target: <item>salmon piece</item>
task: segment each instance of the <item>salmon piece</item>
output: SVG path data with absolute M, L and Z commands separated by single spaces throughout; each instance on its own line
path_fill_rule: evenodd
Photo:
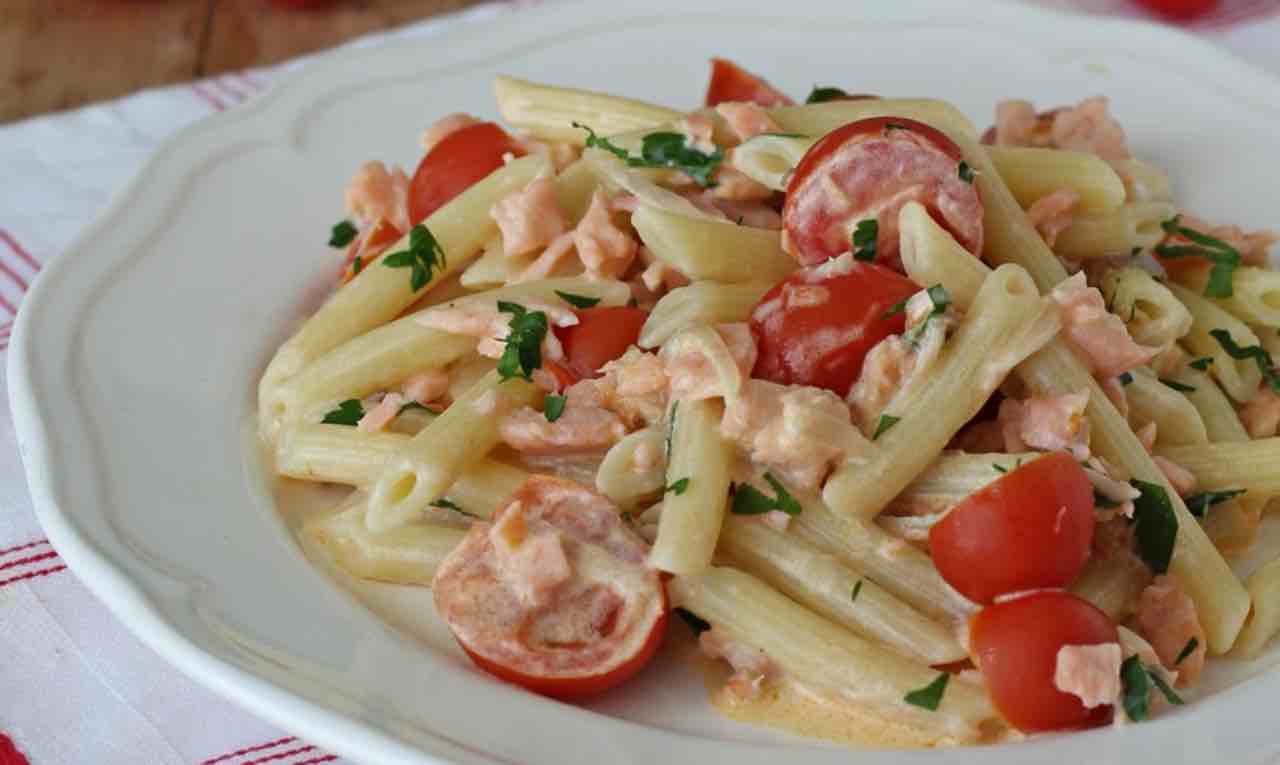
M 1161 351 L 1157 348 L 1139 345 L 1130 337 L 1123 320 L 1107 311 L 1103 297 L 1098 289 L 1086 285 L 1084 272 L 1078 272 L 1062 282 L 1051 291 L 1050 296 L 1062 309 L 1063 336 L 1094 374 L 1101 379 L 1114 378 L 1127 371 L 1148 361 Z
M 477 353 L 490 358 L 500 358 L 505 348 L 505 342 L 510 330 L 511 314 L 499 311 L 496 304 L 461 300 L 426 310 L 417 316 L 415 321 L 424 326 L 453 334 L 471 336 L 478 338 Z M 576 313 L 565 307 L 530 302 L 523 306 L 528 312 L 545 312 L 550 326 L 561 327 L 573 326 L 579 322 Z M 543 341 L 543 353 L 545 358 L 558 361 L 564 357 L 563 348 L 554 332 L 548 331 Z
M 1080 201 L 1079 195 L 1073 190 L 1063 188 L 1035 201 L 1027 211 L 1028 218 L 1049 247 L 1055 244 L 1057 236 L 1071 224 L 1075 210 Z
M 1194 603 L 1175 578 L 1167 574 L 1158 576 L 1140 594 L 1135 615 L 1138 633 L 1149 642 L 1156 652 L 1163 666 L 1178 673 L 1177 686 L 1193 685 L 1203 668 L 1206 656 L 1207 638 L 1199 620 Z M 1194 638 L 1198 644 L 1180 663 L 1176 660 Z
M 845 399 L 863 431 L 873 428 L 885 408 L 902 387 L 914 368 L 916 355 L 909 342 L 900 335 L 892 335 L 880 341 L 867 354 L 859 377 L 851 387 Z
M 511 279 L 513 283 L 550 278 L 564 260 L 573 250 L 575 238 L 575 232 L 567 231 L 554 239 L 532 262 Z
M 389 169 L 381 161 L 371 161 L 363 164 L 349 183 L 345 193 L 345 204 L 349 213 L 366 224 L 382 218 L 402 232 L 410 229 L 407 199 L 410 180 L 403 170 L 397 168 Z
M 760 106 L 749 102 L 723 102 L 715 106 L 715 110 L 724 118 L 740 141 L 745 141 L 763 133 L 775 132 L 781 132 L 779 127 Z
M 655 260 L 647 266 L 640 276 L 640 280 L 651 295 L 659 295 L 676 288 L 688 285 L 692 282 L 679 270 L 662 261 Z
M 556 198 L 554 181 L 549 178 L 537 178 L 520 191 L 516 191 L 494 204 L 489 214 L 497 224 L 502 234 L 504 254 L 509 258 L 529 254 L 546 247 L 569 229 L 569 223 Z
M 1025 451 L 1028 447 L 1044 451 L 1067 450 L 1078 460 L 1087 460 L 1089 456 L 1089 421 L 1084 415 L 1089 399 L 1088 391 L 1083 392 L 1047 397 L 1032 397 L 1022 401 L 1007 398 L 1001 404 L 998 415 L 1005 441 L 1005 450 L 1011 453 Z
M 532 533 L 525 517 L 524 503 L 515 500 L 494 519 L 489 535 L 497 576 L 522 605 L 530 609 L 539 608 L 550 601 L 558 588 L 573 576 L 564 548 L 561 531 L 551 525 L 542 526 Z
M 435 369 L 408 378 L 402 385 L 402 391 L 405 398 L 410 401 L 415 401 L 425 404 L 435 401 L 448 392 L 450 381 L 449 375 L 443 370 Z
M 777 671 L 772 662 L 764 652 L 759 649 L 733 639 L 722 630 L 714 626 L 699 635 L 699 646 L 703 654 L 714 660 L 723 659 L 735 670 L 727 684 L 728 689 L 736 696 L 742 699 L 749 699 L 758 696 L 765 682 L 775 676 Z
M 710 360 L 702 353 L 683 347 L 664 358 L 671 396 L 678 399 L 695 400 L 727 395 Z M 737 368 L 739 387 L 748 378 L 757 358 L 757 348 L 749 327 L 746 323 L 719 324 L 715 329 L 718 336 L 724 345 L 724 350 L 733 360 Z
M 466 113 L 453 113 L 442 118 L 430 126 L 421 136 L 420 143 L 425 153 L 429 153 L 439 142 L 449 135 L 459 130 L 479 123 L 482 121 Z
M 1152 459 L 1178 494 L 1184 497 L 1189 495 L 1195 490 L 1197 482 L 1195 476 L 1188 470 L 1162 456 L 1156 455 Z
M 548 421 L 543 413 L 526 406 L 512 412 L 499 423 L 499 434 L 504 443 L 521 453 L 536 455 L 553 455 L 587 453 L 606 450 L 627 435 L 627 429 L 618 415 L 602 407 L 593 405 L 575 405 L 570 399 L 558 419 L 553 422 Z
M 1005 100 L 997 103 L 995 110 L 995 120 L 993 142 L 999 146 L 1043 146 L 1048 144 L 1047 131 L 1037 130 L 1040 124 L 1037 113 L 1030 102 L 1023 100 Z
M 1082 101 L 1079 105 L 1058 110 L 1054 113 L 1051 133 L 1054 148 L 1092 153 L 1106 160 L 1118 160 L 1132 158 L 1122 126 L 1109 114 L 1109 100 L 1103 96 L 1093 96 Z
M 1244 405 L 1239 411 L 1240 418 L 1252 439 L 1264 438 L 1276 435 L 1277 429 L 1280 424 L 1280 396 L 1267 385 L 1262 384 L 1257 394 Z
M 718 206 L 721 201 L 744 203 L 745 202 L 759 202 L 770 199 L 774 193 L 772 189 L 756 181 L 728 164 L 722 164 L 714 173 L 715 186 L 707 190 L 720 212 L 730 218 L 725 208 Z M 732 217 L 736 221 L 738 217 Z
M 676 129 L 686 137 L 686 143 L 688 147 L 707 154 L 713 154 L 717 148 L 713 140 L 714 128 L 714 122 L 707 113 L 695 112 L 676 122 Z
M 1060 648 L 1056 657 L 1054 684 L 1058 690 L 1077 696 L 1085 707 L 1090 709 L 1106 704 L 1113 704 L 1121 694 L 1120 669 L 1123 659 L 1120 643 L 1105 643 L 1095 645 L 1065 645 Z
M 1214 226 L 1202 219 L 1188 214 L 1181 214 L 1179 223 L 1185 227 L 1197 230 L 1220 240 L 1240 252 L 1242 264 L 1267 268 L 1269 264 L 1269 248 L 1280 240 L 1280 233 L 1269 230 L 1246 232 L 1237 225 L 1222 225 Z M 1165 239 L 1183 243 L 1187 241 L 1181 237 L 1169 237 Z
M 669 380 L 665 363 L 654 354 L 644 352 L 632 346 L 619 358 L 604 365 L 601 370 L 603 376 L 595 380 L 582 381 L 579 385 L 590 383 L 589 388 L 598 396 L 604 407 L 618 414 L 630 429 L 656 424 L 665 417 L 668 404 Z
M 406 400 L 398 393 L 391 392 L 385 395 L 379 403 L 364 414 L 357 424 L 357 429 L 362 432 L 375 432 L 383 430 L 397 415 Z
M 618 278 L 625 272 L 636 255 L 638 246 L 634 239 L 614 223 L 608 198 L 602 191 L 596 190 L 589 208 L 576 229 L 574 243 L 589 276 L 593 278 Z

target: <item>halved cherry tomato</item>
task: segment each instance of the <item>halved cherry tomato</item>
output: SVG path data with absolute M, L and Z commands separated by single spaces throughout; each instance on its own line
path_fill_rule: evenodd
M 557 390 L 554 392 L 561 392 L 579 380 L 573 373 L 557 362 L 547 359 L 543 359 L 542 367 L 552 374 L 556 378 Z
M 1213 10 L 1219 4 L 1219 0 L 1137 0 L 1140 4 L 1157 13 L 1166 17 L 1177 20 L 1189 20 Z
M 354 268 L 355 258 L 361 257 L 360 270 L 367 266 L 384 251 L 403 236 L 403 232 L 384 218 L 379 218 L 371 226 L 349 245 L 343 273 L 340 284 L 344 284 L 354 278 L 358 271 Z
M 638 308 L 618 306 L 614 307 L 595 307 L 576 311 L 580 323 L 575 325 L 554 330 L 564 349 L 566 357 L 562 365 L 580 380 L 599 376 L 600 370 L 605 364 L 622 356 L 629 347 L 638 341 L 640 331 L 648 316 L 648 312 Z
M 465 652 L 485 671 L 540 694 L 566 700 L 584 699 L 620 684 L 641 670 L 658 649 L 668 622 L 669 604 L 659 572 L 646 566 L 648 546 L 623 523 L 618 509 L 606 498 L 579 484 L 546 476 L 532 476 L 495 515 L 493 522 L 478 522 L 438 569 L 432 587 L 436 606 Z M 548 586 L 534 605 L 522 599 L 513 584 L 523 586 L 542 574 L 546 559 L 520 560 L 520 546 L 547 534 L 559 535 L 558 545 L 577 550 L 568 554 L 568 579 Z M 502 525 L 515 551 L 504 563 L 491 536 L 495 525 Z M 591 565 L 572 568 L 589 550 Z
M 767 292 L 751 314 L 750 326 L 759 350 L 753 376 L 779 383 L 822 387 L 844 396 L 860 374 L 866 353 L 885 337 L 905 331 L 905 313 L 901 310 L 890 313 L 894 306 L 919 290 L 920 286 L 894 271 L 869 263 L 854 261 L 847 272 L 823 277 L 813 267 L 796 272 Z
M 794 101 L 763 79 L 741 68 L 730 60 L 713 57 L 711 78 L 704 102 L 706 106 L 714 106 L 719 103 L 731 101 L 740 102 L 751 102 L 764 107 L 793 105 Z
M 961 152 L 958 146 L 939 130 L 914 120 L 884 117 L 860 120 L 838 128 L 817 141 L 799 162 L 789 181 L 782 215 L 787 248 L 804 266 L 817 264 L 851 250 L 851 236 L 859 223 L 869 219 L 877 221 L 876 262 L 895 267 L 899 248 L 898 213 L 908 201 L 917 201 L 970 252 L 981 254 L 983 237 L 983 206 L 975 186 L 960 176 Z
M 1054 680 L 1058 651 L 1066 645 L 1095 645 L 1118 641 L 1117 628 L 1106 614 L 1085 600 L 1063 591 L 1042 591 L 986 607 L 971 619 L 969 636 L 971 653 L 977 666 L 984 675 L 995 706 L 1012 725 L 1025 732 L 1043 731 L 1096 726 L 1109 723 L 1114 709 L 1105 705 L 1088 710 L 1077 696 L 1058 690 Z
M 410 183 L 408 203 L 411 224 L 419 223 L 437 209 L 503 165 L 503 155 L 509 153 L 521 157 L 525 152 L 502 128 L 491 122 L 484 122 L 465 127 L 448 134 L 431 148 L 420 162 Z
M 1088 559 L 1095 521 L 1092 483 L 1078 463 L 1066 452 L 1051 453 L 1014 470 L 964 499 L 930 530 L 929 541 L 933 560 L 942 577 L 964 596 L 978 603 L 990 603 L 999 595 L 1034 589 L 1066 587 L 1076 578 Z

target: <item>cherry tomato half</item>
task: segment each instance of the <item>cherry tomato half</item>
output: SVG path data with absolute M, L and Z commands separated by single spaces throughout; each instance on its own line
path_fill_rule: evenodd
M 792 105 L 794 102 L 786 95 L 772 86 L 762 78 L 748 72 L 729 60 L 720 58 L 713 58 L 711 78 L 704 102 L 706 106 L 714 106 L 719 103 L 731 101 L 740 102 L 751 102 L 764 107 Z
M 1076 578 L 1088 559 L 1094 526 L 1093 487 L 1080 465 L 1067 452 L 1054 452 L 1015 469 L 966 498 L 930 529 L 929 541 L 934 563 L 945 580 L 964 596 L 978 603 L 990 603 L 999 595 L 1034 589 L 1066 587 Z
M 985 677 L 995 706 L 1012 725 L 1025 732 L 1056 730 L 1096 726 L 1109 723 L 1114 711 L 1109 705 L 1087 709 L 1077 696 L 1058 690 L 1054 680 L 1059 649 L 1068 645 L 1094 645 L 1118 641 L 1117 628 L 1106 614 L 1088 602 L 1072 594 L 1059 591 L 1041 591 L 983 608 L 970 622 L 970 649 L 976 665 Z
M 503 155 L 509 153 L 521 157 L 525 152 L 506 132 L 492 122 L 484 122 L 465 127 L 448 134 L 431 148 L 420 162 L 410 183 L 408 203 L 411 224 L 416 224 L 474 184 L 503 165 Z
M 564 348 L 565 358 L 561 365 L 578 379 L 599 377 L 599 371 L 605 364 L 622 356 L 630 346 L 636 344 L 642 327 L 648 317 L 648 312 L 638 308 L 618 306 L 614 307 L 595 307 L 576 311 L 580 322 L 575 325 L 554 330 Z
M 750 326 L 758 347 L 758 358 L 752 375 L 775 382 L 822 387 L 844 396 L 860 375 L 866 353 L 885 337 L 905 331 L 905 312 L 890 312 L 895 305 L 919 291 L 920 287 L 900 274 L 875 264 L 853 261 L 848 272 L 822 277 L 812 268 L 797 271 L 765 294 L 751 314 Z
M 983 237 L 983 206 L 971 176 L 961 176 L 961 150 L 952 140 L 935 128 L 913 120 L 883 117 L 860 120 L 836 129 L 816 142 L 798 163 L 790 179 L 782 215 L 787 248 L 803 265 L 814 265 L 851 250 L 851 236 L 860 222 L 875 219 L 878 228 L 875 261 L 894 267 L 899 249 L 898 213 L 908 201 L 917 201 L 970 252 L 981 254 Z
M 1165 17 L 1177 20 L 1189 20 L 1209 12 L 1219 5 L 1219 0 L 1138 0 L 1139 4 Z

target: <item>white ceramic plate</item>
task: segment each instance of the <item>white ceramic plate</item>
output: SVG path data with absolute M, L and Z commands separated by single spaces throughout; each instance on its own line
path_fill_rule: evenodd
M 680 0 L 648 0 L 632 9 L 602 4 L 545 7 L 395 47 L 342 53 L 322 60 L 256 104 L 200 123 L 169 143 L 78 243 L 48 267 L 23 305 L 11 351 L 12 404 L 36 505 L 48 534 L 79 577 L 151 646 L 194 677 L 266 718 L 331 750 L 371 763 L 423 762 L 620 763 L 632 762 L 845 763 L 849 752 L 721 720 L 709 710 L 696 676 L 675 663 L 584 709 L 550 702 L 496 683 L 472 669 L 435 621 L 422 595 L 363 590 L 355 598 L 306 560 L 278 509 L 251 434 L 254 384 L 269 354 L 330 284 L 334 256 L 322 245 L 329 225 L 339 216 L 342 185 L 361 161 L 374 156 L 413 166 L 419 130 L 448 111 L 494 114 L 488 82 L 500 72 L 690 106 L 700 102 L 709 55 L 726 54 L 801 96 L 815 83 L 842 85 L 856 91 L 947 97 L 985 126 L 997 98 L 1018 94 L 1051 106 L 1100 92 L 1110 95 L 1138 153 L 1172 170 L 1184 204 L 1210 218 L 1274 226 L 1280 162 L 1280 86 L 1204 43 L 1155 27 L 1055 15 L 1016 6 L 902 1 L 869 3 L 796 0 L 753 14 L 733 0 L 715 0 L 692 11 Z M 987 750 L 858 754 L 861 762 L 1259 762 L 1280 748 L 1274 726 L 1280 678 L 1273 671 L 1151 723 Z M 1222 688 L 1277 664 L 1275 651 L 1264 661 L 1224 669 L 1212 682 Z M 374 614 L 407 597 L 420 616 L 391 625 Z

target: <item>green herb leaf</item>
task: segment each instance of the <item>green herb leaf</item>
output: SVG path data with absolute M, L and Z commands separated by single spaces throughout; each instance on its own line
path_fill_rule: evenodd
M 1184 660 L 1195 651 L 1199 644 L 1198 638 L 1192 636 L 1178 655 L 1175 661 L 1175 666 L 1179 665 Z
M 1124 372 L 1118 376 L 1119 382 L 1123 385 L 1129 385 L 1133 380 L 1133 376 L 1131 372 Z
M 1158 378 L 1160 382 L 1176 391 L 1185 393 L 1192 392 L 1196 392 L 1196 387 L 1184 384 L 1175 380 L 1164 378 Z
M 673 610 L 688 625 L 695 635 L 699 635 L 703 632 L 711 628 L 710 623 L 702 619 L 690 611 L 682 607 L 677 607 Z
M 904 697 L 904 702 L 932 711 L 937 711 L 950 678 L 949 674 L 944 672 L 939 674 L 937 678 L 927 686 L 907 693 Z
M 802 512 L 802 507 L 777 479 L 771 473 L 765 472 L 764 477 L 777 494 L 776 498 L 770 497 L 749 484 L 739 484 L 734 492 L 731 512 L 740 515 L 756 515 L 778 510 L 793 516 Z
M 397 412 L 397 416 L 411 410 L 420 410 L 432 412 L 430 408 L 417 401 L 409 401 L 401 406 Z
M 1214 361 L 1213 357 L 1202 357 L 1189 362 L 1189 366 L 1200 371 L 1207 371 Z
M 1152 682 L 1170 704 L 1177 705 L 1181 705 L 1185 704 L 1184 700 L 1168 685 L 1159 672 L 1148 669 L 1148 673 Z
M 724 151 L 719 147 L 709 154 L 689 146 L 687 136 L 677 132 L 656 132 L 645 135 L 642 140 L 641 153 L 639 157 L 632 155 L 626 150 L 613 144 L 606 139 L 597 136 L 591 128 L 575 122 L 574 126 L 588 131 L 587 146 L 601 148 L 624 160 L 631 167 L 666 168 L 678 170 L 688 175 L 702 187 L 714 186 L 711 177 L 724 158 Z
M 443 271 L 446 267 L 445 254 L 441 246 L 425 225 L 417 224 L 410 231 L 408 249 L 389 254 L 382 261 L 382 265 L 391 268 L 410 268 L 410 288 L 415 292 L 422 290 L 431 280 L 436 270 Z
M 1134 514 L 1135 530 L 1139 553 L 1155 574 L 1166 574 L 1172 555 L 1178 529 L 1178 522 L 1168 495 L 1162 486 L 1135 479 L 1129 483 L 1140 491 L 1140 496 L 1134 500 L 1135 510 Z
M 672 446 L 672 442 L 675 426 L 677 409 L 679 401 L 673 402 L 669 413 L 664 445 L 664 458 L 669 461 L 671 456 Z
M 541 366 L 541 347 L 548 330 L 548 321 L 545 313 L 541 311 L 529 312 L 521 305 L 500 300 L 497 304 L 499 311 L 513 314 L 503 353 L 497 364 L 497 371 L 503 381 L 517 377 L 527 380 L 532 380 L 532 372 Z
M 925 331 L 930 321 L 944 315 L 951 303 L 951 298 L 948 292 L 940 283 L 927 288 L 926 293 L 932 305 L 932 309 L 923 321 L 906 334 L 906 339 L 914 346 L 918 344 L 919 339 Z
M 821 103 L 839 99 L 848 96 L 848 93 L 842 89 L 837 87 L 827 86 L 823 87 L 815 86 L 811 91 L 805 101 L 806 104 Z
M 331 234 L 328 244 L 330 247 L 339 248 L 347 246 L 355 239 L 359 232 L 357 228 L 349 220 L 343 220 L 331 227 Z
M 1004 467 L 998 464 L 993 464 L 993 468 L 997 473 L 1005 474 L 1009 471 Z
M 882 434 L 886 432 L 899 422 L 902 418 L 890 415 L 882 414 L 879 419 L 872 437 L 873 441 L 878 439 Z
M 664 489 L 664 493 L 669 492 L 673 493 L 678 496 L 684 494 L 689 484 L 690 480 L 687 476 L 672 483 Z
M 862 220 L 858 222 L 851 236 L 851 245 L 854 258 L 860 261 L 874 261 L 876 257 L 876 246 L 878 235 L 878 222 L 875 218 Z
M 1237 345 L 1228 330 L 1219 328 L 1210 330 L 1209 334 L 1216 339 L 1225 352 L 1232 358 L 1238 360 L 1253 359 L 1262 374 L 1263 381 L 1267 383 L 1274 391 L 1280 392 L 1280 377 L 1276 373 L 1271 355 L 1259 345 L 1254 345 L 1243 347 Z
M 1198 518 L 1204 517 L 1211 506 L 1227 501 L 1246 492 L 1244 488 L 1218 491 L 1209 491 L 1195 494 L 1186 498 L 1185 503 L 1192 515 Z
M 1180 236 L 1192 242 L 1194 246 L 1161 244 L 1154 248 L 1157 255 L 1166 258 L 1189 257 L 1201 257 L 1213 263 L 1203 294 L 1207 297 L 1218 298 L 1232 298 L 1234 270 L 1241 264 L 1241 255 L 1237 250 L 1221 240 L 1207 235 L 1202 232 L 1180 225 L 1180 215 L 1161 224 L 1162 229 L 1171 236 Z
M 584 296 L 557 290 L 554 292 L 565 301 L 576 308 L 582 309 L 586 309 L 594 307 L 600 302 L 600 298 Z
M 441 498 L 429 504 L 435 507 L 451 510 L 462 515 L 472 518 L 480 518 L 475 514 L 467 511 L 449 499 L 447 498 Z
M 1148 673 L 1138 656 L 1134 655 L 1125 660 L 1121 665 L 1120 674 L 1123 688 L 1122 703 L 1127 716 L 1134 721 L 1142 721 L 1147 719 L 1149 715 L 1149 695 L 1151 688 Z
M 364 265 L 362 256 L 358 255 L 352 260 L 352 275 L 358 275 L 363 269 Z
M 326 413 L 321 423 L 355 426 L 365 414 L 361 401 L 357 399 L 348 399 L 341 402 L 337 408 Z
M 859 578 L 855 583 L 852 589 L 851 594 L 851 601 L 856 601 L 859 595 L 863 585 L 863 580 Z
M 557 395 L 547 395 L 544 400 L 544 408 L 543 412 L 545 417 L 548 422 L 554 422 L 559 419 L 564 410 L 565 406 L 567 400 L 565 396 Z
M 906 125 L 899 123 L 887 122 L 884 127 L 884 132 L 888 133 L 894 130 L 899 130 L 910 131 L 910 128 Z
M 907 303 L 907 299 L 899 301 L 890 307 L 881 317 L 882 319 L 886 319 L 896 314 L 903 312 Z
M 606 138 L 598 137 L 592 128 L 576 121 L 571 123 L 574 128 L 582 129 L 587 131 L 588 135 L 585 141 L 585 146 L 589 148 L 599 148 L 617 156 L 624 161 L 629 159 L 629 151 L 613 144 Z
M 958 166 L 958 177 L 964 182 L 968 184 L 972 184 L 974 180 L 975 172 L 968 164 L 966 161 L 962 160 Z
M 1131 258 L 1139 256 L 1142 252 L 1143 248 L 1140 246 L 1135 246 L 1131 248 L 1130 256 Z

